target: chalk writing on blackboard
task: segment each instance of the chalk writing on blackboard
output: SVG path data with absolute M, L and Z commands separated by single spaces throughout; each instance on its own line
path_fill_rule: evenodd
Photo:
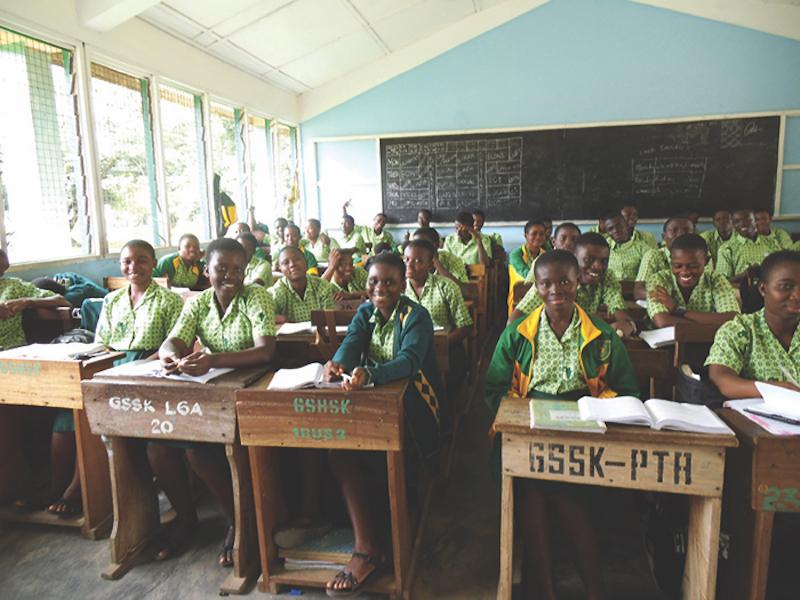
M 705 178 L 708 159 L 704 157 L 691 158 L 683 157 L 652 157 L 654 158 L 632 159 L 632 193 L 641 196 L 666 196 L 679 194 L 684 197 L 691 196 L 700 198 Z

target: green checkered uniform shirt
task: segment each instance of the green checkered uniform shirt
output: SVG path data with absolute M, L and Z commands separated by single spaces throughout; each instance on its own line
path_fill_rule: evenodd
M 437 258 L 444 268 L 448 270 L 455 278 L 462 282 L 468 283 L 469 279 L 464 261 L 460 258 L 445 250 L 439 250 L 437 254 Z
M 590 285 L 579 283 L 577 288 L 576 303 L 588 313 L 593 314 L 598 312 L 601 306 L 605 306 L 607 310 L 612 316 L 615 312 L 626 308 L 619 281 L 612 272 L 607 271 L 599 283 Z M 515 307 L 527 315 L 543 303 L 534 284 Z
M 381 243 L 388 243 L 392 248 L 396 248 L 396 243 L 392 235 L 384 229 L 380 234 L 376 234 L 373 228 L 368 226 L 361 226 L 361 236 L 366 244 L 371 244 L 371 250 L 373 253 L 376 246 Z
M 318 262 L 328 262 L 330 251 L 334 249 L 338 249 L 339 245 L 337 241 L 329 236 L 330 242 L 329 244 L 323 244 L 320 238 L 318 238 L 316 243 L 312 243 L 309 239 L 305 238 L 302 241 L 305 249 L 312 253 Z
M 727 240 L 723 240 L 716 228 L 711 230 L 703 232 L 699 234 L 704 238 L 708 247 L 709 254 L 716 265 L 718 253 L 720 246 Z
M 658 287 L 662 287 L 679 305 L 689 311 L 722 313 L 729 312 L 741 313 L 735 290 L 723 275 L 707 268 L 699 279 L 697 284 L 692 291 L 688 303 L 684 299 L 671 268 L 653 274 L 647 279 L 646 284 L 648 294 L 647 311 L 650 319 L 657 314 L 670 312 L 665 305 L 649 297 L 650 293 Z
M 366 252 L 366 248 L 363 236 L 362 236 L 361 231 L 358 227 L 354 227 L 350 234 L 346 235 L 342 232 L 335 238 L 340 248 L 355 248 L 357 252 L 362 254 Z
M 643 230 L 635 229 L 631 237 L 632 240 L 640 241 L 644 243 L 651 248 L 657 248 L 658 244 L 654 235 L 647 231 Z
M 0 302 L 26 298 L 45 298 L 57 296 L 54 292 L 38 288 L 33 284 L 14 277 L 2 276 L 0 280 Z M 22 314 L 18 313 L 14 316 L 0 321 L 0 347 L 5 349 L 23 345 L 27 343 L 22 324 Z
M 353 293 L 358 292 L 365 292 L 368 276 L 367 272 L 364 268 L 356 266 L 354 269 L 352 279 L 343 287 L 338 285 L 333 278 L 329 282 L 334 289 L 334 293 L 341 292 Z
M 333 288 L 329 282 L 316 276 L 307 276 L 307 284 L 303 297 L 300 297 L 285 278 L 281 279 L 268 290 L 274 300 L 276 313 L 284 316 L 291 322 L 299 322 L 310 321 L 312 310 L 334 309 Z
M 635 280 L 645 282 L 652 275 L 660 271 L 667 269 L 671 269 L 671 258 L 669 249 L 662 247 L 648 250 L 643 257 Z
M 159 261 L 153 271 L 153 277 L 167 277 L 170 284 L 174 287 L 182 287 L 191 288 L 195 286 L 203 271 L 204 265 L 203 261 L 188 267 L 177 252 L 163 256 Z
M 772 227 L 769 235 L 762 236 L 771 242 L 772 244 L 781 249 L 792 249 L 793 243 L 790 234 L 785 230 Z
M 587 385 L 584 381 L 579 359 L 581 338 L 580 333 L 580 321 L 576 310 L 574 311 L 572 320 L 560 341 L 552 330 L 545 310 L 541 312 L 540 325 L 536 334 L 535 353 L 532 374 L 528 390 L 536 390 L 542 393 L 555 394 L 563 394 L 577 390 L 586 389 Z
M 256 280 L 260 279 L 265 287 L 271 286 L 273 282 L 272 271 L 272 266 L 270 262 L 261 259 L 254 255 L 253 255 L 247 265 L 245 271 L 244 283 L 247 285 L 253 284 Z
M 394 336 L 395 328 L 394 323 L 397 310 L 397 304 L 386 321 L 384 321 L 381 313 L 377 308 L 369 319 L 369 323 L 374 323 L 374 327 L 370 341 L 368 355 L 368 359 L 376 363 L 385 363 L 391 361 L 394 356 Z
M 413 301 L 418 303 L 428 310 L 435 325 L 444 327 L 448 330 L 471 326 L 473 322 L 459 288 L 453 281 L 435 274 L 429 274 L 423 287 L 421 295 L 418 296 L 410 280 L 406 281 L 405 295 Z
M 632 239 L 622 244 L 619 244 L 609 237 L 608 241 L 610 249 L 610 254 L 608 268 L 611 271 L 621 280 L 635 280 L 642 260 L 645 253 L 651 248 L 643 242 Z
M 480 260 L 477 243 L 471 236 L 466 244 L 461 241 L 457 233 L 449 234 L 445 239 L 444 249 L 461 259 L 466 264 L 480 264 Z M 488 257 L 492 258 L 492 246 L 490 237 L 482 234 L 481 241 Z
M 715 264 L 716 271 L 731 279 L 741 274 L 752 265 L 760 265 L 766 256 L 780 249 L 775 242 L 763 236 L 757 236 L 755 241 L 748 239 L 735 232 L 729 240 L 721 245 L 718 251 L 718 258 Z

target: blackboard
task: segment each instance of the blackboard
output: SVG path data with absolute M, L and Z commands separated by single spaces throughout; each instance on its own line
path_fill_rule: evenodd
M 608 208 L 632 201 L 638 205 L 641 218 L 664 218 L 693 209 L 708 217 L 721 208 L 750 207 L 772 209 L 774 205 L 780 123 L 777 116 L 655 124 L 593 127 L 494 133 L 380 139 L 380 153 L 383 207 L 392 222 L 414 222 L 419 208 L 431 208 L 437 221 L 451 221 L 459 211 L 481 207 L 490 221 L 525 221 L 538 215 L 561 219 L 594 219 Z

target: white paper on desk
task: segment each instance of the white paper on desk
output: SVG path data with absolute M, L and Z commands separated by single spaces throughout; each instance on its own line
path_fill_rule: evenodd
M 749 408 L 763 412 L 771 412 L 762 398 L 749 399 L 729 400 L 722 405 L 726 408 L 729 408 L 739 413 L 749 420 L 755 423 L 770 433 L 777 436 L 791 436 L 800 435 L 800 426 L 771 419 L 747 412 L 743 409 Z
M 166 374 L 163 369 L 159 360 L 139 360 L 117 366 L 99 373 L 104 377 L 147 377 L 162 378 L 170 380 L 200 383 L 206 383 L 220 376 L 233 371 L 233 368 L 213 368 L 203 375 L 194 376 L 186 374 Z
M 639 332 L 638 336 L 652 348 L 659 348 L 665 346 L 670 345 L 675 343 L 675 327 L 671 326 L 657 329 Z
M 769 412 L 793 418 L 800 418 L 800 393 L 778 386 L 763 382 L 755 382 L 755 385 L 762 397 L 766 405 Z
M 277 332 L 277 336 L 285 335 L 289 335 L 303 333 L 314 333 L 315 329 L 312 325 L 310 321 L 305 321 L 303 322 L 289 323 L 289 322 L 281 324 Z
M 0 352 L 0 358 L 23 358 L 45 360 L 75 360 L 72 356 L 78 354 L 93 354 L 105 350 L 105 345 L 97 343 L 85 343 L 71 342 L 62 344 L 31 344 L 14 348 Z

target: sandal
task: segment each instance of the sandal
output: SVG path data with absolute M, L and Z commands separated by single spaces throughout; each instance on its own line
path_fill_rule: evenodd
M 180 555 L 187 549 L 196 530 L 196 521 L 184 525 L 175 520 L 166 525 L 158 535 L 156 539 L 152 544 L 154 561 L 163 561 Z
M 229 525 L 223 547 L 218 556 L 218 564 L 223 567 L 233 567 L 233 552 L 235 537 L 235 529 L 233 525 Z
M 363 587 L 372 575 L 376 573 L 382 565 L 382 562 L 365 553 L 353 551 L 352 557 L 367 563 L 374 568 L 359 581 L 351 572 L 343 569 L 336 574 L 334 578 L 326 587 L 326 595 L 330 597 L 341 598 L 358 596 L 364 591 Z M 341 589 L 335 589 L 329 586 L 337 583 L 343 583 L 348 587 Z
M 38 495 L 33 495 L 17 499 L 13 503 L 15 510 L 22 512 L 28 512 L 46 510 L 53 502 L 55 495 L 49 494 L 40 494 Z
M 277 528 L 273 535 L 273 540 L 278 547 L 284 549 L 290 549 L 298 547 L 308 541 L 320 538 L 330 531 L 332 527 L 331 523 L 321 520 L 316 520 L 306 517 L 301 517 L 291 521 L 288 523 Z
M 68 499 L 62 496 L 47 507 L 47 511 L 51 514 L 61 517 L 68 518 L 82 515 L 83 513 L 82 501 L 80 495 L 76 498 Z

